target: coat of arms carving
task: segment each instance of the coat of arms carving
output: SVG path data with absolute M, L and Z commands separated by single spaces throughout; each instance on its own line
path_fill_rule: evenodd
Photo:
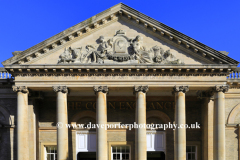
M 72 48 L 73 47 L 65 48 L 64 52 L 60 55 L 58 63 L 71 63 L 92 64 L 96 64 L 127 63 L 132 63 L 139 64 L 137 63 L 156 64 L 183 64 L 183 62 L 175 57 L 169 50 L 164 51 L 160 46 L 154 46 L 148 50 L 142 44 L 142 37 L 138 35 L 134 38 L 128 38 L 124 30 L 118 30 L 113 38 L 106 40 L 104 36 L 100 36 L 98 40 L 99 44 L 98 46 L 88 45 L 84 47 Z

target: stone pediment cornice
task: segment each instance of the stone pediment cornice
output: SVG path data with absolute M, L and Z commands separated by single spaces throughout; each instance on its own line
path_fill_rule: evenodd
M 45 56 L 48 54 L 61 47 L 65 44 L 70 43 L 76 39 L 87 36 L 94 31 L 120 18 L 125 19 L 147 29 L 163 39 L 169 43 L 184 49 L 191 53 L 195 56 L 205 60 L 210 64 L 233 64 L 237 65 L 239 62 L 222 53 L 211 48 L 175 30 L 168 26 L 145 15 L 138 11 L 133 9 L 125 4 L 120 3 L 80 23 L 40 43 L 22 52 L 3 62 L 2 63 L 4 66 L 14 64 L 29 64 L 33 61 Z
M 95 75 L 102 74 L 100 75 L 111 74 L 139 74 L 143 75 L 150 74 L 158 74 L 164 76 L 174 75 L 183 76 L 225 76 L 229 75 L 232 71 L 236 69 L 235 65 L 228 66 L 230 65 L 127 65 L 80 65 L 66 65 L 11 65 L 4 67 L 14 76 L 23 76 L 36 75 L 40 76 L 55 75 L 77 75 L 79 74 L 84 75 L 88 74 Z

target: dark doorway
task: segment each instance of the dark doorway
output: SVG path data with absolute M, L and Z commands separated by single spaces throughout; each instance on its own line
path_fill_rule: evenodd
M 147 152 L 147 160 L 165 160 L 165 153 L 163 152 Z
M 96 152 L 79 152 L 77 155 L 77 160 L 96 160 Z

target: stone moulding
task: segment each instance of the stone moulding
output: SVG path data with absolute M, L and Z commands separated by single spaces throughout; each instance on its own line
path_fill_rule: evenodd
M 49 73 L 41 74 L 27 74 L 21 73 L 23 74 L 16 74 L 15 77 L 54 77 L 52 78 L 61 77 L 66 77 L 70 78 L 79 77 L 96 77 L 100 78 L 105 77 L 105 78 L 110 77 L 117 77 L 121 78 L 126 77 L 155 77 L 155 79 L 159 78 L 160 77 L 169 77 L 169 79 L 188 79 L 191 77 L 200 77 L 200 75 L 182 74 L 183 75 L 175 74 L 161 74 L 155 73 L 151 74 L 141 73 L 81 73 L 67 74 L 63 73 L 59 74 L 53 74 Z M 212 77 L 212 75 L 210 76 L 205 76 L 206 78 L 208 77 Z
M 24 68 L 20 68 L 16 66 L 12 68 L 14 66 L 5 67 L 13 77 L 36 76 L 34 77 L 41 76 L 60 76 L 67 75 L 72 76 L 79 75 L 90 75 L 94 76 L 101 75 L 110 75 L 114 74 L 125 75 L 131 74 L 135 75 L 139 74 L 144 75 L 151 75 L 172 76 L 207 76 L 205 77 L 212 76 L 228 76 L 231 71 L 228 67 L 224 68 L 219 68 L 215 67 L 211 68 L 209 66 L 205 66 L 207 68 L 203 68 L 204 66 L 177 66 L 179 65 L 173 66 L 159 66 L 151 65 L 143 66 L 145 65 L 133 66 L 126 66 L 122 65 L 114 66 L 110 66 L 92 65 L 79 67 L 77 66 L 68 66 L 53 66 L 49 67 L 43 66 L 29 66 L 29 68 L 25 67 Z
M 234 107 L 233 108 L 229 114 L 228 116 L 227 123 L 228 124 L 234 124 L 235 120 L 235 119 L 237 116 L 237 115 L 240 111 L 240 104 L 239 103 Z
M 30 56 L 35 58 L 34 54 L 38 52 L 42 53 L 41 55 L 46 53 L 55 48 L 50 46 L 56 43 L 60 45 L 64 44 L 63 41 L 68 43 L 70 41 L 75 40 L 74 36 L 81 36 L 88 33 L 85 28 L 92 30 L 99 28 L 100 27 L 94 27 L 96 23 L 100 25 L 104 25 L 115 19 L 114 17 L 124 17 L 129 20 L 133 21 L 139 25 L 145 25 L 146 29 L 150 30 L 156 34 L 162 35 L 164 37 L 166 36 L 168 40 L 175 43 L 179 45 L 188 45 L 187 49 L 191 50 L 194 54 L 198 54 L 204 58 L 214 63 L 223 64 L 221 63 L 230 64 L 238 64 L 239 62 L 211 48 L 183 34 L 155 20 L 139 12 L 124 4 L 120 3 L 103 12 L 66 30 L 38 44 L 5 61 L 4 60 L 3 65 L 10 64 L 17 64 L 15 63 L 23 64 L 27 62 L 25 57 Z M 46 46 L 46 42 L 49 44 Z M 181 41 L 181 43 L 178 42 Z

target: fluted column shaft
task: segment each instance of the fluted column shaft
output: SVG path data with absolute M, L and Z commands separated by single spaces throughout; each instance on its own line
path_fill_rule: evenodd
M 57 152 L 58 156 L 57 159 L 60 160 L 67 160 L 68 158 L 68 129 L 66 126 L 67 123 L 68 125 L 68 121 L 67 104 L 67 96 L 68 90 L 66 86 L 54 86 L 53 89 L 57 94 L 56 101 L 57 119 L 57 123 L 62 123 L 62 127 L 58 127 L 57 130 Z M 60 124 L 59 126 L 61 126 Z
M 138 160 L 146 160 L 147 158 L 147 150 L 146 131 L 146 93 L 148 90 L 148 86 L 135 86 L 134 89 L 134 91 L 136 95 L 136 118 L 135 120 L 138 125 L 138 128 L 135 128 L 135 159 Z
M 27 87 L 23 86 L 13 86 L 13 91 L 17 92 L 17 154 L 18 160 L 29 160 L 29 156 L 28 139 L 28 92 L 29 94 Z
M 96 94 L 96 123 L 101 127 L 97 128 L 97 149 L 96 153 L 97 157 L 97 160 L 106 160 L 108 159 L 107 140 L 107 129 L 106 131 L 105 126 L 107 123 L 107 98 L 106 94 L 108 93 L 108 87 L 106 86 L 94 86 L 94 90 Z
M 188 87 L 189 86 L 176 86 L 172 89 L 174 89 L 175 97 L 175 124 L 179 125 L 178 126 L 175 131 L 174 135 L 175 139 L 174 144 L 174 160 L 186 160 L 186 131 L 185 127 L 183 127 L 186 123 L 185 106 L 185 93 L 189 90 Z M 182 127 L 180 127 L 181 125 Z
M 225 86 L 215 86 L 214 91 L 214 135 L 213 142 L 214 160 L 225 160 L 225 95 L 224 93 L 228 91 L 229 86 Z

